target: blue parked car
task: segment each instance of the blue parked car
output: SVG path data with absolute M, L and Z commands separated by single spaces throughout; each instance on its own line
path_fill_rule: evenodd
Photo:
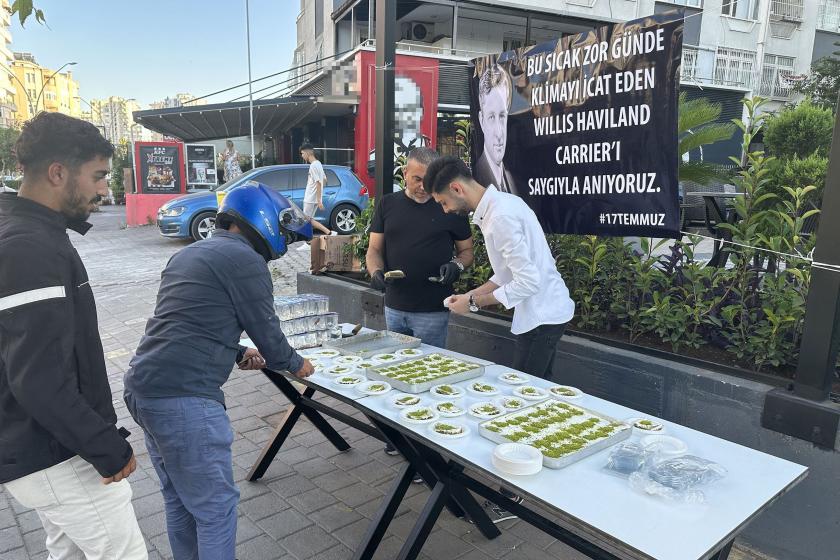
M 218 207 L 216 190 L 229 191 L 251 180 L 256 181 L 276 190 L 302 208 L 309 165 L 305 164 L 290 164 L 260 167 L 244 173 L 239 177 L 220 186 L 215 190 L 198 192 L 182 196 L 165 203 L 158 212 L 157 224 L 163 236 L 177 238 L 191 237 L 195 240 L 205 239 L 215 226 L 215 218 Z M 340 234 L 353 234 L 358 216 L 367 207 L 369 199 L 367 189 L 347 166 L 324 165 L 327 181 L 323 194 L 324 210 L 318 210 L 315 217 L 321 223 Z

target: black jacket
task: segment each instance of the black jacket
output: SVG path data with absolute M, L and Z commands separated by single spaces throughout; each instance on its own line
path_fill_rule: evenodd
M 78 455 L 93 465 L 104 478 L 121 471 L 131 457 L 132 449 L 118 431 L 99 333 L 95 304 L 85 268 L 66 232 L 68 227 L 83 234 L 91 227 L 86 222 L 70 223 L 60 214 L 32 201 L 5 193 L 0 195 L 0 484 L 49 467 Z

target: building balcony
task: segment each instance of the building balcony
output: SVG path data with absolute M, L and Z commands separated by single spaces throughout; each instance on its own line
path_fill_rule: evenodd
M 771 0 L 770 5 L 770 20 L 783 21 L 802 22 L 804 18 L 804 0 Z
M 834 32 L 840 32 L 840 0 L 821 0 L 818 11 L 817 24 L 817 29 Z

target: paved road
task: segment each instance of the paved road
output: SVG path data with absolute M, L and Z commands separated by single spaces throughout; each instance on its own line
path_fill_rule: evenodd
M 379 442 L 349 428 L 339 430 L 354 448 L 341 455 L 304 421 L 300 422 L 264 478 L 255 484 L 243 480 L 289 403 L 261 374 L 235 370 L 224 389 L 236 436 L 233 444 L 235 477 L 241 489 L 237 553 L 238 560 L 346 559 L 360 540 L 402 461 L 385 455 Z M 155 227 L 124 228 L 123 208 L 107 208 L 92 217 L 94 228 L 85 236 L 69 234 L 86 264 L 97 300 L 101 332 L 115 405 L 122 424 L 132 431 L 131 439 L 140 467 L 131 478 L 135 510 L 153 560 L 172 557 L 165 531 L 164 509 L 156 477 L 143 443 L 141 430 L 133 423 L 122 401 L 122 378 L 147 320 L 153 311 L 160 273 L 170 256 L 187 243 L 160 238 Z M 485 540 L 468 524 L 444 513 L 423 550 L 422 558 L 440 560 L 530 559 L 541 560 L 583 558 L 560 543 L 522 522 L 504 521 L 502 536 L 492 541 Z M 0 489 L 0 557 L 4 560 L 45 559 L 45 537 L 36 513 L 24 509 Z M 392 560 L 414 523 L 429 491 L 424 487 L 414 484 L 385 538 L 377 558 Z M 308 253 L 293 250 L 272 265 L 276 294 L 296 293 L 295 274 L 308 268 Z M 351 414 L 353 409 L 332 401 L 337 408 Z

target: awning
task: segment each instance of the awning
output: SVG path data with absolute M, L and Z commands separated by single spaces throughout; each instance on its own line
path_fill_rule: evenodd
M 188 142 L 204 141 L 250 135 L 249 116 L 249 102 L 239 102 L 138 111 L 133 113 L 134 121 L 150 130 Z M 254 102 L 254 135 L 283 133 L 304 122 L 330 116 L 350 115 L 358 102 L 354 96 L 333 97 L 293 96 Z

